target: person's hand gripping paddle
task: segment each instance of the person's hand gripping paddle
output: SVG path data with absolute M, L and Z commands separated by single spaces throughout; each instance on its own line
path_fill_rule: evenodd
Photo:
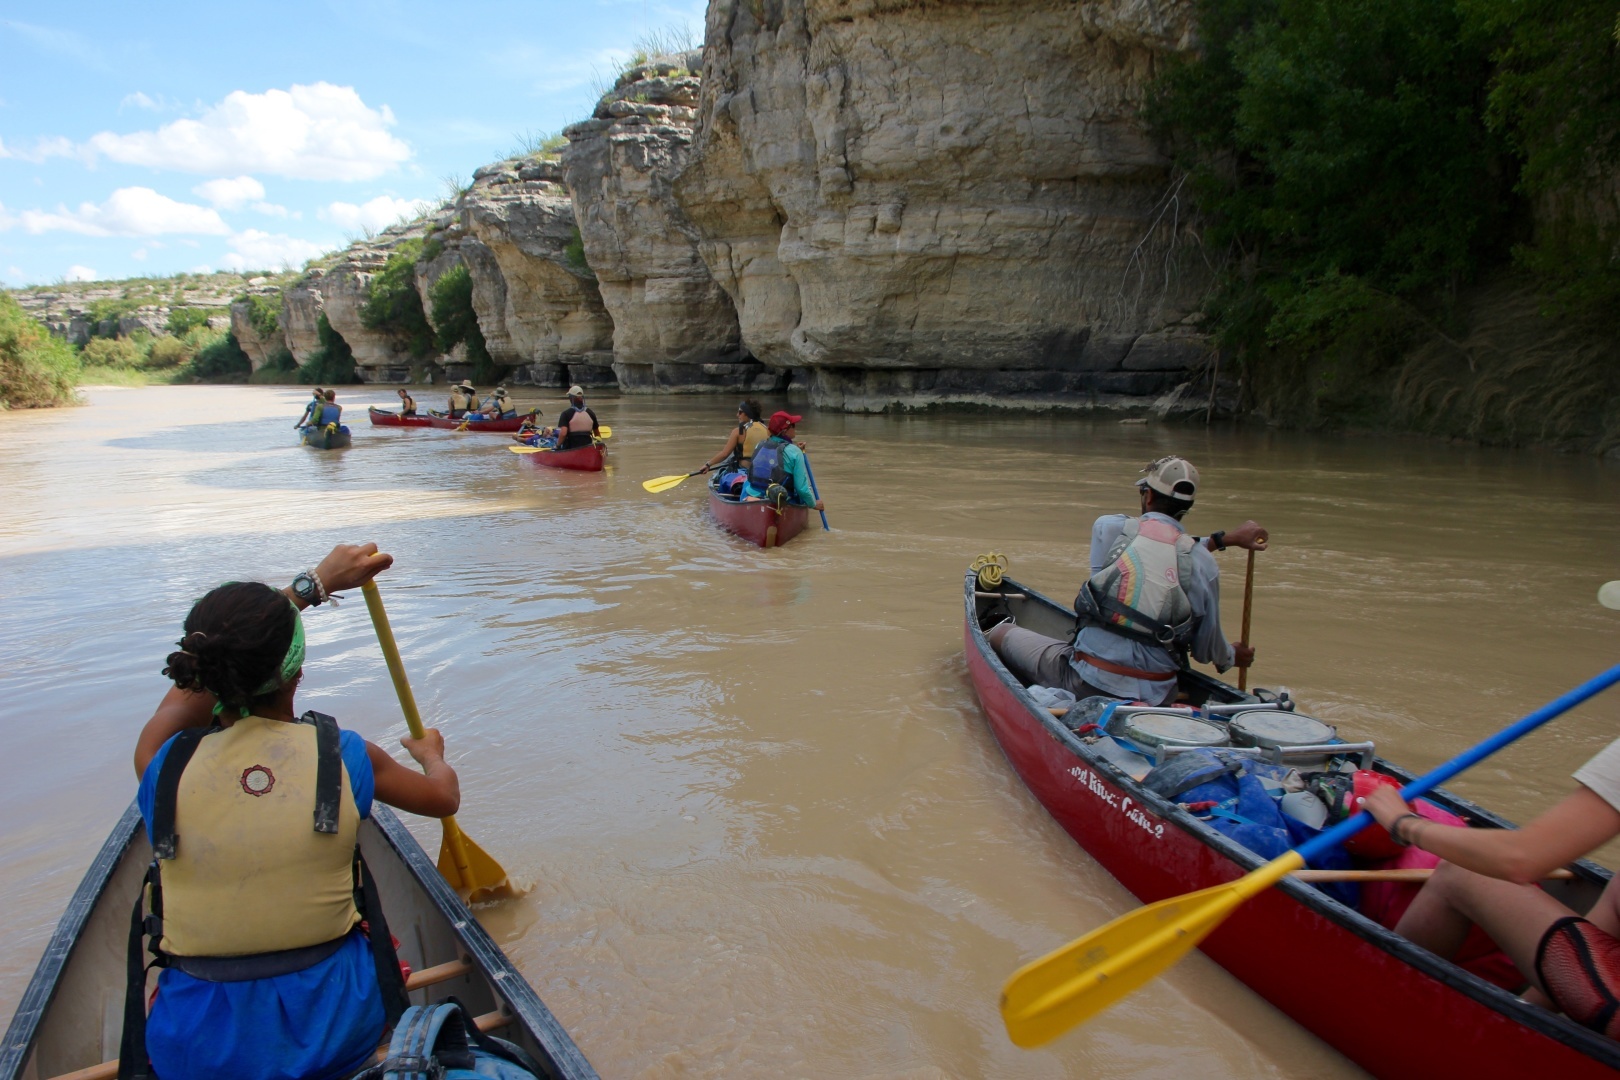
M 1010 1039 L 1021 1047 L 1037 1047 L 1093 1017 L 1169 968 L 1244 902 L 1374 821 L 1364 810 L 1234 882 L 1147 905 L 1018 970 L 1004 986 L 1000 1011 Z M 1408 802 L 1436 787 L 1509 744 L 1620 681 L 1619 665 L 1522 718 L 1516 723 L 1402 788 L 1400 794 Z
M 454 816 L 442 818 L 443 835 L 437 869 L 468 903 L 521 896 L 527 891 L 512 884 L 503 868 L 460 829 Z M 424 730 L 393 634 L 375 581 L 366 581 L 361 588 L 403 712 L 412 737 L 422 739 Z

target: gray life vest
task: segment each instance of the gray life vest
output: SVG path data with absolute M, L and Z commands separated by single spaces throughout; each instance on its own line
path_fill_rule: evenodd
M 1193 572 L 1194 539 L 1173 523 L 1153 518 L 1130 518 L 1108 553 L 1107 565 L 1083 584 L 1074 604 L 1082 629 L 1090 625 L 1150 645 L 1168 649 L 1185 646 L 1193 633 L 1193 609 L 1183 584 Z

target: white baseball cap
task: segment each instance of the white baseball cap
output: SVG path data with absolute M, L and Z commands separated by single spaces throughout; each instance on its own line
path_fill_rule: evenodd
M 1181 457 L 1170 455 L 1152 462 L 1143 469 L 1143 478 L 1137 481 L 1138 487 L 1145 487 L 1172 498 L 1191 503 L 1194 499 L 1198 480 L 1198 472 L 1191 463 Z

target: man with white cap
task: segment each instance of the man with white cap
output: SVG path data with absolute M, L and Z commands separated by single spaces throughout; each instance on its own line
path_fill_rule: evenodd
M 585 394 L 582 387 L 576 384 L 568 388 L 569 405 L 560 416 L 556 428 L 559 451 L 590 445 L 599 434 L 599 426 L 595 413 L 585 406 Z
M 1254 522 L 1198 540 L 1187 534 L 1179 520 L 1193 504 L 1198 482 L 1198 471 L 1184 458 L 1169 456 L 1148 464 L 1138 482 L 1141 516 L 1104 515 L 1094 522 L 1090 554 L 1091 577 L 1083 583 L 1075 602 L 1079 628 L 1072 642 L 1049 638 L 1005 621 L 987 631 L 987 638 L 1012 672 L 1028 683 L 1066 689 L 1079 698 L 1101 695 L 1157 705 L 1174 700 L 1178 674 L 1187 654 L 1222 671 L 1235 664 L 1248 667 L 1255 651 L 1244 643 L 1229 643 L 1220 628 L 1218 570 L 1212 553 L 1233 546 L 1259 550 L 1265 547 L 1268 532 Z

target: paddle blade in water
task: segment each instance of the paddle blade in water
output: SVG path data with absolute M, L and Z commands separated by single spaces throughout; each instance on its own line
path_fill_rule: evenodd
M 1305 863 L 1292 851 L 1233 882 L 1157 902 L 1130 913 L 1018 970 L 1003 987 L 1001 1013 L 1011 1041 L 1024 1048 L 1039 1046 L 1101 1012 L 1162 973 L 1192 949 L 1242 903 Z
M 604 439 L 612 438 L 612 430 L 610 426 L 606 425 L 598 425 L 597 432 L 597 437 Z
M 659 477 L 643 482 L 642 486 L 648 493 L 657 493 L 669 490 L 679 485 L 692 474 L 684 474 Z
M 469 903 L 520 897 L 529 891 L 511 883 L 504 869 L 464 832 L 453 839 L 451 829 L 446 828 L 437 867 L 449 884 Z M 461 854 L 465 856 L 466 864 L 465 870 L 459 865 L 454 847 L 458 839 Z

